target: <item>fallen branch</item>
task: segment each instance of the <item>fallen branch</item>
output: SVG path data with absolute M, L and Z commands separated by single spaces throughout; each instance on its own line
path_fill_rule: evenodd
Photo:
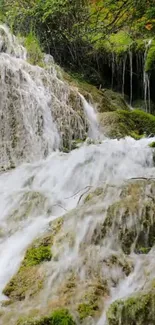
M 146 177 L 134 177 L 129 179 L 132 180 L 132 179 L 135 180 L 133 179 L 137 180 L 141 179 L 144 180 L 150 180 L 155 179 L 155 177 L 148 178 Z

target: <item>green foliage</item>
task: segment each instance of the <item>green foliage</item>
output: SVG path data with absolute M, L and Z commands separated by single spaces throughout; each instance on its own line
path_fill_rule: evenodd
M 43 61 L 43 54 L 41 49 L 40 46 L 39 42 L 35 35 L 33 33 L 29 33 L 27 37 L 25 39 L 25 44 L 24 44 L 27 50 L 28 55 L 28 59 L 31 64 L 37 65 L 41 65 L 43 64 L 42 59 Z
M 57 309 L 59 310 L 55 310 L 51 315 L 42 317 L 40 318 L 27 318 L 19 319 L 17 323 L 17 325 L 75 325 L 75 323 L 72 317 L 67 309 Z
M 15 33 L 19 32 L 23 35 L 29 37 L 26 41 L 30 63 L 42 65 L 42 55 L 37 38 L 40 42 L 44 51 L 52 54 L 57 63 L 72 71 L 79 71 L 88 80 L 98 85 L 102 84 L 102 72 L 100 66 L 101 56 L 104 61 L 104 56 L 103 49 L 110 53 L 114 53 L 119 56 L 125 53 L 132 47 L 136 50 L 145 51 L 145 45 L 142 39 L 149 39 L 154 37 L 155 26 L 154 11 L 154 0 L 150 0 L 146 5 L 146 0 L 139 1 L 133 0 L 126 0 L 125 2 L 121 0 L 90 1 L 84 0 L 31 0 L 27 1 L 21 0 L 2 0 L 1 11 L 2 15 L 7 23 Z M 150 71 L 154 63 L 153 45 L 148 54 L 148 58 L 146 66 L 146 71 Z
M 26 267 L 28 266 L 32 266 L 37 265 L 45 261 L 50 261 L 52 257 L 51 248 L 50 246 L 39 246 L 37 247 L 30 247 L 27 251 L 26 255 L 22 264 L 22 265 Z
M 100 48 L 102 46 L 106 51 L 115 53 L 119 55 L 124 53 L 128 51 L 131 46 L 133 42 L 133 41 L 130 35 L 127 33 L 123 31 L 119 31 L 119 32 L 115 34 L 111 34 L 108 38 L 107 40 L 101 42 L 100 40 L 98 45 L 98 43 L 95 45 Z

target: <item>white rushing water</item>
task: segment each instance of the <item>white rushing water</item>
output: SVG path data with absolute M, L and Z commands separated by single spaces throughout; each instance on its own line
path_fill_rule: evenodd
M 75 150 L 68 154 L 59 153 L 54 153 L 46 159 L 36 163 L 23 165 L 10 172 L 5 173 L 0 175 L 0 246 L 0 282 L 1 298 L 3 288 L 17 269 L 22 258 L 26 248 L 39 233 L 44 230 L 44 227 L 54 218 L 61 215 L 75 207 L 82 192 L 87 186 L 92 186 L 96 187 L 105 183 L 120 183 L 126 179 L 134 177 L 153 177 L 155 170 L 153 166 L 152 152 L 148 145 L 153 139 L 144 139 L 137 141 L 130 138 L 120 140 L 105 140 L 101 145 L 85 145 L 80 148 Z M 29 208 L 31 201 L 35 199 L 35 195 L 37 196 L 35 204 L 36 206 Z M 30 213 L 27 215 L 25 211 L 30 208 Z M 75 192 L 80 194 L 74 196 Z
M 6 77 L 5 71 L 9 68 L 9 72 L 18 86 L 11 91 L 16 97 L 13 109 L 15 115 L 21 114 L 17 122 L 18 135 L 24 139 L 16 145 L 23 147 L 25 161 L 13 170 L 5 172 L 0 174 L 0 301 L 4 300 L 3 290 L 5 286 L 18 269 L 27 248 L 33 240 L 48 228 L 49 222 L 71 210 L 76 207 L 82 194 L 89 187 L 97 187 L 107 184 L 118 185 L 123 184 L 126 180 L 138 177 L 144 177 L 149 178 L 154 177 L 155 170 L 153 158 L 153 152 L 149 145 L 155 138 L 149 139 L 145 138 L 137 141 L 129 137 L 119 140 L 104 139 L 99 143 L 89 145 L 85 143 L 78 149 L 74 150 L 67 154 L 58 151 L 64 128 L 63 122 L 74 130 L 75 127 L 85 131 L 82 120 L 68 103 L 70 90 L 57 76 L 54 69 L 53 73 L 45 72 L 42 68 L 30 66 L 25 60 L 26 54 L 23 48 L 13 44 L 17 41 L 11 37 L 8 30 L 4 28 L 4 36 L 10 38 L 9 46 L 5 53 L 0 53 L 1 82 L 0 86 L 2 99 L 1 106 L 1 123 L 6 123 L 5 134 L 1 134 L 3 144 L 5 151 L 1 147 L 1 155 L 7 152 L 6 148 L 10 148 L 9 154 L 14 163 L 19 159 L 15 149 L 8 144 L 10 137 L 7 121 L 3 122 L 4 108 L 9 119 L 9 106 L 3 104 L 9 100 L 9 88 L 4 81 Z M 90 215 L 78 225 L 75 250 L 67 250 L 60 260 L 59 269 L 64 272 L 72 264 L 76 263 L 80 245 L 90 227 L 90 222 L 97 222 Z M 133 292 L 140 282 L 137 278 L 143 262 L 138 259 L 134 272 L 127 279 L 122 279 L 116 292 L 112 288 L 109 303 Z M 89 125 L 88 135 L 95 140 L 103 138 L 99 133 L 97 118 L 94 108 L 80 95 L 76 92 L 79 108 L 82 100 L 82 108 Z M 36 127 L 42 120 L 44 125 L 39 136 L 36 131 Z M 103 325 L 106 321 L 105 310 L 98 324 Z M 56 278 L 58 270 L 50 277 L 50 284 Z M 99 254 L 106 254 L 108 247 L 104 246 Z M 110 196 L 105 203 L 113 201 L 115 197 Z M 4 45 L 2 39 L 0 48 L 3 52 Z M 67 263 L 64 263 L 64 255 L 66 258 Z M 22 75 L 19 79 L 19 70 Z M 41 151 L 46 151 L 45 156 Z M 18 47 L 18 53 L 14 50 Z M 70 134 L 69 140 L 73 139 Z M 22 133 L 24 127 L 26 132 Z M 30 158 L 27 163 L 28 154 Z M 2 91 L 2 84 L 5 86 Z
M 150 91 L 150 78 L 149 74 L 145 71 L 145 68 L 148 51 L 151 45 L 152 41 L 151 38 L 150 40 L 145 42 L 145 50 L 144 55 L 143 72 L 143 78 L 144 92 L 144 96 L 145 106 L 146 112 L 152 113 L 151 112 L 151 108 Z

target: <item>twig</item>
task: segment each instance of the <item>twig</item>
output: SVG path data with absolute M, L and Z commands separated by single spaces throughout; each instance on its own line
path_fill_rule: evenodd
M 91 189 L 90 188 L 94 186 L 87 186 L 77 192 L 71 196 L 70 197 L 66 197 L 65 199 L 69 199 L 75 196 L 81 192 L 81 191 L 86 189 L 87 188 Z
M 92 186 L 90 186 L 84 193 L 83 192 L 79 198 L 77 205 L 81 202 L 80 201 L 84 194 L 86 194 Z
M 66 211 L 68 211 L 68 210 L 64 208 L 64 207 L 59 204 L 54 204 L 56 205 L 52 205 L 52 207 L 57 206 L 61 208 Z

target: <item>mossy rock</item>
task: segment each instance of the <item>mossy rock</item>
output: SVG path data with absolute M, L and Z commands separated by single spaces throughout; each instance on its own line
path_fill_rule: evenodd
M 40 270 L 42 263 L 49 262 L 52 258 L 52 246 L 56 236 L 60 230 L 62 226 L 63 222 L 63 218 L 61 217 L 50 223 L 48 233 L 43 234 L 41 238 L 36 239 L 32 244 L 27 250 L 24 258 L 18 271 L 9 282 L 4 289 L 3 292 L 7 297 L 9 297 L 11 302 L 18 300 L 24 300 L 28 296 L 33 296 L 38 293 L 38 291 L 42 289 L 43 284 L 44 280 L 44 272 Z
M 92 317 L 96 319 L 98 319 L 100 316 L 102 312 L 104 303 L 104 298 L 109 294 L 109 290 L 107 281 L 101 281 L 96 279 L 96 280 L 93 284 L 93 280 L 85 289 L 85 292 L 80 302 L 77 307 L 77 311 L 79 315 L 80 322 L 83 322 L 86 318 L 91 316 Z
M 76 324 L 72 317 L 67 309 L 57 309 L 59 310 L 55 310 L 52 314 L 48 316 L 44 316 L 40 318 L 26 318 L 20 319 L 17 321 L 17 325 L 76 325 Z
M 102 127 L 105 135 L 111 138 L 122 138 L 126 136 L 132 136 L 135 138 L 143 137 L 144 135 L 148 136 L 151 134 L 155 135 L 155 116 L 152 115 L 139 110 L 127 111 L 121 110 L 120 110 L 113 112 L 109 112 L 103 113 L 99 115 L 101 127 Z
M 113 303 L 110 307 L 107 313 L 108 324 L 111 325 L 142 325 L 146 325 L 150 324 L 151 325 L 155 324 L 155 315 L 154 311 L 155 301 L 155 291 L 152 291 L 148 293 L 139 293 L 125 300 L 119 300 Z
M 52 257 L 51 248 L 50 246 L 40 246 L 36 247 L 32 247 L 27 251 L 26 255 L 22 264 L 24 267 L 37 265 L 45 261 L 50 261 Z
M 80 320 L 82 320 L 88 317 L 89 316 L 94 316 L 95 313 L 98 309 L 98 304 L 94 302 L 95 303 L 87 304 L 89 303 L 85 303 L 79 304 L 78 309 L 79 316 Z
M 155 148 L 155 140 L 153 143 L 152 141 L 149 145 L 149 147 L 154 148 Z
M 111 111 L 116 110 L 120 110 L 120 109 L 129 111 L 129 108 L 125 100 L 122 95 L 118 93 L 108 89 L 104 89 L 104 93 L 103 108 L 101 105 L 100 112 L 108 111 L 105 109 L 103 109 L 104 105 L 105 96 L 111 104 L 111 109 L 108 110 Z
M 28 296 L 30 297 L 34 295 L 39 291 L 41 290 L 43 283 L 43 274 L 41 274 L 36 266 L 32 266 L 34 267 L 21 267 L 17 273 L 10 281 L 6 286 L 3 291 L 4 295 L 5 295 L 10 298 L 12 302 L 19 300 L 19 301 L 23 300 Z
M 47 202 L 47 199 L 42 193 L 34 191 L 33 191 L 24 192 L 19 204 L 18 209 L 17 208 L 10 214 L 9 219 L 19 220 L 23 220 L 29 216 L 30 215 L 35 214 L 36 210 L 36 206 L 40 211 L 44 211 L 44 208 Z
M 92 238 L 92 242 L 96 245 L 100 245 L 105 238 L 113 236 L 116 247 L 118 246 L 122 248 L 122 252 L 129 255 L 133 251 L 138 254 L 148 253 L 155 243 L 155 222 L 154 218 L 155 212 L 154 198 L 155 190 L 155 183 L 152 179 L 152 181 L 140 181 L 132 182 L 124 186 L 121 190 L 120 199 L 108 207 L 108 208 L 105 212 L 104 221 L 99 223 L 96 227 L 93 234 Z
M 39 266 L 42 262 L 49 261 L 50 261 L 52 257 L 51 248 L 50 246 L 45 244 L 44 246 L 42 245 L 34 247 L 34 246 L 30 247 L 27 251 L 24 259 L 21 265 L 19 270 L 6 286 L 3 291 L 4 294 L 12 300 L 12 302 L 16 300 L 22 300 L 26 298 L 26 296 L 32 296 L 38 292 L 42 287 L 44 278 L 42 272 L 41 274 L 39 270 Z

